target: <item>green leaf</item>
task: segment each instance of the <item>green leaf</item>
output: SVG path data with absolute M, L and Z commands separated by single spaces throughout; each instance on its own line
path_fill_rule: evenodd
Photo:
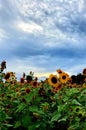
M 61 114 L 58 112 L 57 111 L 51 119 L 51 122 L 56 121 L 61 117 Z
M 24 103 L 23 103 L 19 104 L 19 105 L 16 111 L 17 112 L 19 112 L 23 110 L 26 106 Z
M 30 125 L 28 128 L 28 130 L 36 130 L 35 126 L 34 125 Z
M 70 89 L 66 89 L 66 91 L 65 91 L 67 96 L 69 96 L 69 97 L 78 93 L 79 93 L 79 90 L 76 88 L 72 88 Z
M 19 121 L 17 121 L 14 126 L 14 128 L 19 128 L 17 127 L 21 126 L 21 122 Z
M 4 126 L 8 127 L 12 127 L 14 125 L 3 123 Z
M 4 111 L 0 111 L 0 121 L 4 121 L 6 118 L 6 113 Z
M 79 106 L 83 105 L 81 104 L 75 99 L 72 100 L 72 105 L 81 105 Z
M 28 95 L 24 95 L 26 96 L 24 97 L 27 102 L 27 103 L 31 102 L 34 95 L 34 93 L 29 93 Z
M 64 105 L 59 105 L 58 108 L 58 112 L 67 111 L 68 106 L 66 102 Z
M 67 120 L 68 116 L 64 116 L 64 117 L 58 120 L 58 122 L 65 121 Z
M 26 129 L 27 125 L 28 127 L 31 122 L 31 115 L 30 117 L 27 113 L 27 115 L 25 115 L 22 119 L 22 120 L 23 125 Z
M 41 110 L 39 110 L 37 106 L 31 106 L 30 108 L 29 106 L 29 111 L 38 113 L 39 114 L 43 114 L 45 113 Z
M 84 129 L 82 130 L 86 130 L 86 119 L 83 123 L 82 121 L 82 124 L 81 124 Z
M 68 101 L 68 97 L 66 95 L 64 98 L 63 96 L 63 101 L 66 102 Z
M 75 122 L 75 124 L 71 124 L 68 129 L 69 130 L 81 130 L 80 127 L 79 122 Z

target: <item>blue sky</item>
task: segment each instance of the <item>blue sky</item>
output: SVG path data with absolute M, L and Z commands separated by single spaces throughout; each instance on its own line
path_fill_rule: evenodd
M 83 71 L 82 70 L 86 67 L 86 14 L 86 5 L 85 0 L 0 0 L 0 62 L 5 59 L 7 62 L 7 67 L 6 72 L 11 71 L 16 72 L 17 76 L 21 76 L 24 71 L 27 75 L 31 70 L 35 73 L 44 73 L 48 72 L 50 73 L 54 72 L 58 69 L 60 68 L 70 74 L 76 74 Z

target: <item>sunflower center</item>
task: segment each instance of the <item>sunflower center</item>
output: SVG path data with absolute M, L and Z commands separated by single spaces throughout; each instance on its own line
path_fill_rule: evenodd
M 8 73 L 5 75 L 5 79 L 9 79 L 10 77 L 10 73 Z
M 52 77 L 52 83 L 56 84 L 57 83 L 57 79 L 54 77 Z
M 61 87 L 60 83 L 58 86 L 58 89 L 62 88 Z
M 80 119 L 82 116 L 81 112 L 78 116 L 79 116 Z
M 77 107 L 76 112 L 79 112 L 80 109 L 78 108 Z
M 37 84 L 37 82 L 33 82 L 33 85 L 36 86 Z
M 65 75 L 61 77 L 63 78 L 61 79 L 64 79 L 65 81 L 66 77 Z

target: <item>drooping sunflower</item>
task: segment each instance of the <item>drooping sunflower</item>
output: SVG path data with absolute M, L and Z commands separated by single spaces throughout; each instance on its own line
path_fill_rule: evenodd
M 61 73 L 59 78 L 61 83 L 67 83 L 69 80 L 69 75 L 67 73 L 63 72 Z
M 83 75 L 86 75 L 86 68 L 84 68 L 83 71 Z
M 48 82 L 51 86 L 56 87 L 58 84 L 58 77 L 55 75 L 51 74 L 48 79 Z
M 71 77 L 72 81 L 72 83 L 76 83 L 77 79 L 76 75 L 72 75 Z
M 24 77 L 20 78 L 20 83 L 24 83 L 24 78 L 22 78 Z
M 27 75 L 26 79 L 27 83 L 30 83 L 32 80 L 32 76 L 28 75 Z
M 80 73 L 76 76 L 76 80 L 77 82 L 75 83 L 79 84 L 83 84 L 85 77 L 85 76 Z

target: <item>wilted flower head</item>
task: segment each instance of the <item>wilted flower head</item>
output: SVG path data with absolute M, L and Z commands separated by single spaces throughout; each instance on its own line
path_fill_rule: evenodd
M 24 78 L 22 78 L 24 77 L 20 78 L 20 83 L 24 83 Z
M 86 68 L 83 69 L 83 74 L 86 75 Z
M 25 76 L 26 76 L 24 72 L 23 73 L 23 78 L 25 78 Z
M 31 82 L 32 81 L 32 77 L 29 75 L 28 74 L 26 78 L 27 82 Z
M 6 67 L 6 61 L 2 61 L 1 64 L 1 73 Z

